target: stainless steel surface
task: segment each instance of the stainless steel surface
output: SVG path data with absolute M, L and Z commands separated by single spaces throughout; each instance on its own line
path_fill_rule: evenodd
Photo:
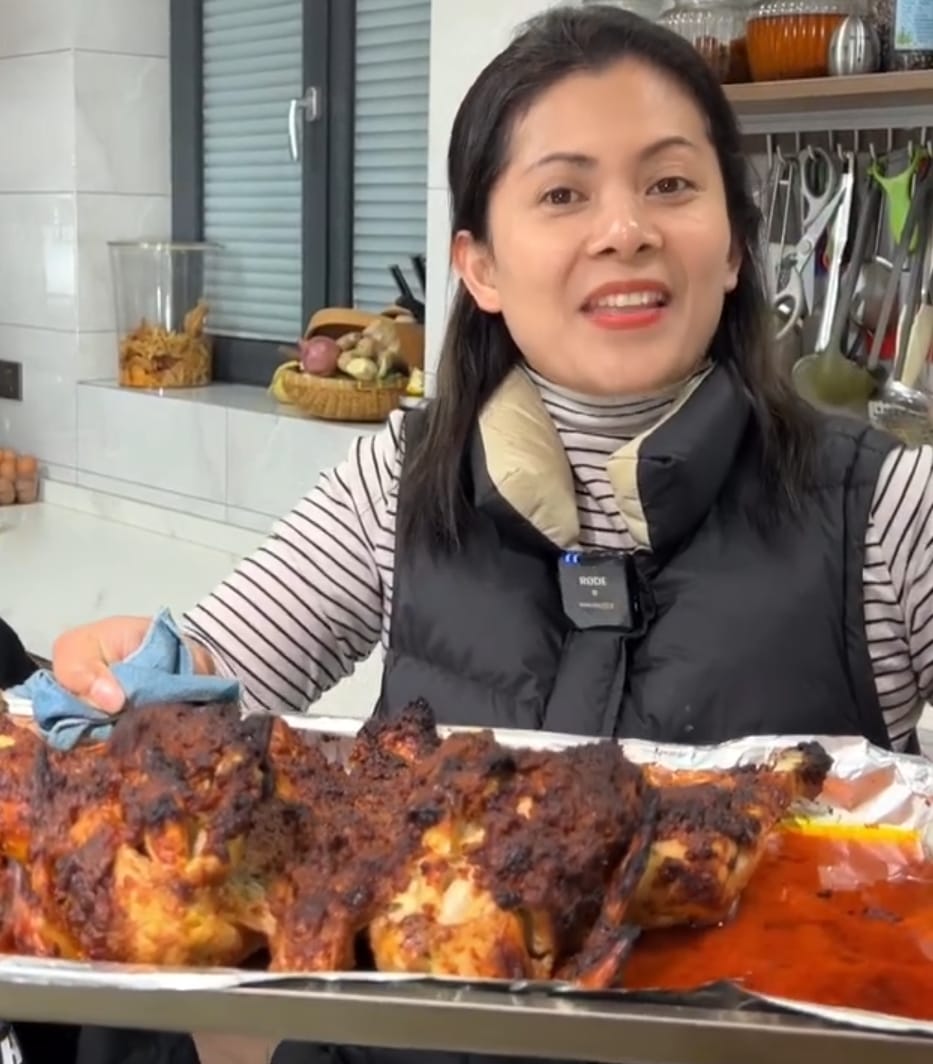
M 867 19 L 854 14 L 845 18 L 833 33 L 829 46 L 828 65 L 830 76 L 844 76 L 874 73 L 880 68 L 880 41 L 872 23 Z
M 796 244 L 783 250 L 777 289 L 772 305 L 784 320 L 777 334 L 778 340 L 802 322 L 807 312 L 803 274 L 827 228 L 830 224 L 845 193 L 840 171 L 834 158 L 822 150 L 814 149 L 809 159 L 807 150 L 800 153 L 796 164 L 790 175 L 792 181 L 795 175 L 799 183 L 803 232 Z M 806 167 L 801 160 L 807 159 Z
M 162 1030 L 193 1030 L 319 1042 L 594 1061 L 620 1064 L 825 1064 L 830 1059 L 852 1064 L 928 1064 L 933 1057 L 933 1041 L 925 1038 L 887 1035 L 828 1026 L 820 1021 L 751 1011 L 711 1011 L 685 1007 L 638 1006 L 537 995 L 516 996 L 486 991 L 417 986 L 406 988 L 372 986 L 291 990 L 254 988 L 198 991 L 117 990 L 83 986 L 36 987 L 0 981 L 0 1010 L 6 1019 L 109 1025 Z

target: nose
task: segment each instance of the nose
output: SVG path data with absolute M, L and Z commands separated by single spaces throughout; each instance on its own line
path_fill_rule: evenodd
M 659 248 L 663 243 L 663 237 L 647 206 L 640 197 L 628 190 L 614 195 L 605 201 L 601 208 L 595 212 L 587 251 L 592 257 L 614 255 L 623 259 L 629 259 L 648 250 Z

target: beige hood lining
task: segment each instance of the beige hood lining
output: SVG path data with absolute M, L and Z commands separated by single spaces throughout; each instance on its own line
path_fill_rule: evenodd
M 516 367 L 501 384 L 480 414 L 479 426 L 488 474 L 495 488 L 504 500 L 556 546 L 565 549 L 579 546 L 579 524 L 573 475 L 560 437 L 535 385 L 521 367 Z M 709 369 L 695 376 L 656 425 L 620 447 L 608 460 L 607 471 L 619 509 L 631 533 L 640 547 L 651 549 L 648 524 L 638 490 L 638 469 L 640 449 L 654 430 L 677 413 L 709 373 Z

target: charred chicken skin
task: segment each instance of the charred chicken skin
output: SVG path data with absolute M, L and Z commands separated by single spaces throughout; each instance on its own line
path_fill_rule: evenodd
M 370 923 L 369 938 L 376 964 L 382 970 L 497 978 L 550 978 L 572 962 L 577 980 L 607 987 L 620 972 L 632 940 L 624 912 L 649 853 L 657 802 L 640 769 L 626 759 L 615 743 L 588 744 L 563 753 L 506 750 L 487 732 L 455 734 L 433 747 L 430 738 L 397 745 L 402 758 L 412 757 L 407 790 L 406 834 L 387 878 L 392 888 Z
M 674 771 L 655 765 L 645 766 L 646 777 L 659 792 L 660 804 L 656 833 L 646 868 L 635 893 L 630 918 L 643 929 L 691 925 L 714 925 L 729 919 L 763 855 L 768 837 L 796 800 L 813 800 L 821 791 L 832 762 L 819 743 L 807 743 L 782 751 L 769 765 L 741 767 L 724 771 Z
M 787 751 L 771 765 L 719 773 L 685 773 L 635 765 L 615 742 L 592 742 L 561 752 L 506 748 L 488 731 L 439 736 L 431 709 L 421 701 L 394 717 L 366 723 L 344 759 L 326 739 L 270 717 L 242 717 L 234 707 L 165 705 L 131 710 L 117 719 L 109 742 L 58 754 L 20 723 L 0 714 L 0 950 L 73 959 L 198 966 L 236 965 L 265 950 L 275 971 L 310 972 L 350 970 L 363 961 L 387 971 L 504 979 L 565 979 L 592 989 L 618 984 L 637 929 L 720 920 L 728 916 L 761 855 L 766 837 L 796 798 L 818 794 L 831 763 L 816 743 Z

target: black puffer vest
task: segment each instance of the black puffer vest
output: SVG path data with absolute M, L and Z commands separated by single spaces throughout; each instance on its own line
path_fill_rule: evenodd
M 862 597 L 862 568 L 867 520 L 881 465 L 894 441 L 853 421 L 828 422 L 822 427 L 817 474 L 799 519 L 788 519 L 764 537 L 748 519 L 759 475 L 748 402 L 727 370 L 716 368 L 659 426 L 617 451 L 607 467 L 623 514 L 645 549 L 633 555 L 652 617 L 646 631 L 631 637 L 611 629 L 577 630 L 566 616 L 556 573 L 562 550 L 575 545 L 575 510 L 570 472 L 556 432 L 528 377 L 514 375 L 485 411 L 476 434 L 468 489 L 475 505 L 458 554 L 439 558 L 398 544 L 391 635 L 379 712 L 391 712 L 419 696 L 429 700 L 443 723 L 524 728 L 691 743 L 718 742 L 748 734 L 860 734 L 881 745 L 888 744 L 868 655 Z M 403 474 L 399 508 L 418 504 L 406 494 Z M 410 416 L 408 454 L 420 423 Z

